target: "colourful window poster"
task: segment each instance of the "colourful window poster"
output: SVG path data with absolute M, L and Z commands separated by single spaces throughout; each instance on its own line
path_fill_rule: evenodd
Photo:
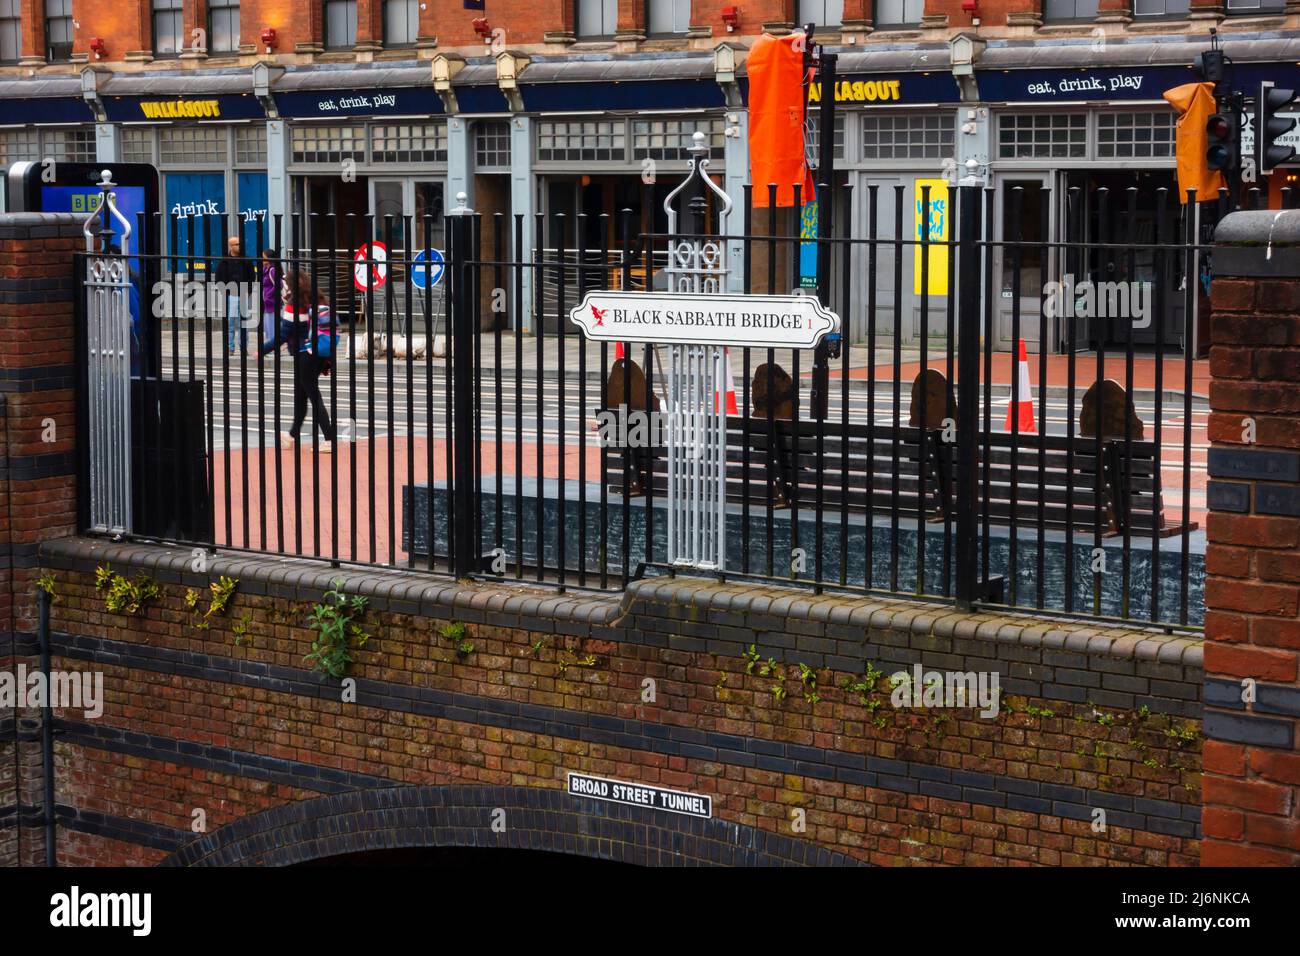
M 169 173 L 164 176 L 165 199 L 168 216 L 175 221 L 176 242 L 172 254 L 180 258 L 225 255 L 221 238 L 222 220 L 226 212 L 225 179 L 222 173 Z M 196 271 L 202 270 L 207 263 L 200 261 L 193 263 Z M 190 249 L 189 240 L 192 223 L 194 249 Z M 164 239 L 170 244 L 171 237 L 169 233 Z M 173 224 L 169 221 L 167 227 L 170 233 Z
M 950 231 L 950 196 L 948 182 L 944 179 L 916 179 L 914 183 L 915 213 L 915 238 L 919 243 L 928 233 L 928 240 L 936 245 L 928 246 L 928 272 L 926 276 L 929 295 L 948 295 L 949 248 L 946 244 Z M 922 294 L 922 247 L 918 244 L 914 249 L 913 285 L 916 296 Z
M 800 236 L 802 240 L 800 247 L 800 288 L 813 289 L 817 288 L 817 245 L 818 203 L 815 190 L 810 199 L 802 205 L 800 223 Z

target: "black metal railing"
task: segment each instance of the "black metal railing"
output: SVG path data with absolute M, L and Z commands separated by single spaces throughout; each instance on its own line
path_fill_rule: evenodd
M 731 288 L 757 295 L 801 286 L 801 247 L 813 242 L 824 300 L 841 315 L 845 335 L 838 353 L 743 347 L 731 352 L 736 409 L 727 416 L 728 577 L 919 596 L 931 600 L 1198 626 L 1203 620 L 1205 405 L 1193 345 L 1207 271 L 1194 217 L 1168 193 L 1051 192 L 950 187 L 941 225 L 932 225 L 932 195 L 869 185 L 864 198 L 843 184 L 817 191 L 836 211 L 815 241 L 802 238 L 792 212 L 747 201 L 727 226 L 726 243 L 740 252 Z M 584 588 L 618 589 L 640 574 L 665 572 L 665 456 L 651 419 L 665 407 L 655 346 L 590 342 L 570 322 L 540 321 L 544 311 L 564 317 L 588 290 L 652 288 L 669 237 L 639 232 L 630 211 L 595 218 L 457 214 L 402 225 L 402 236 L 445 236 L 447 268 L 439 290 L 414 286 L 407 248 L 386 265 L 387 293 L 367 295 L 381 264 L 340 252 L 393 229 L 368 217 L 277 218 L 244 231 L 258 250 L 273 248 L 276 276 L 304 275 L 308 293 L 289 292 L 294 316 L 316 309 L 311 337 L 276 349 L 287 292 L 275 284 L 270 326 L 262 324 L 261 278 L 232 314 L 216 279 L 249 271 L 248 261 L 217 255 L 234 226 L 214 219 L 205 238 L 188 222 L 150 222 L 187 254 L 133 258 L 141 283 L 133 427 L 137 535 L 205 548 L 235 549 Z M 1142 308 L 1082 322 L 1080 286 L 1063 287 L 1064 279 L 1146 285 Z M 1038 339 L 1026 395 L 1012 349 L 1025 336 Z M 283 438 L 304 403 L 308 413 L 295 438 Z M 335 236 L 327 250 L 304 245 L 304 236 Z M 1033 408 L 1033 432 L 1020 420 L 1024 401 Z M 1059 239 L 1049 238 L 1054 216 L 1064 223 Z

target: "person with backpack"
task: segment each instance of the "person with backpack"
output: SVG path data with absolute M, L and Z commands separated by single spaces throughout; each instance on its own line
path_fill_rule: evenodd
M 298 442 L 300 430 L 304 422 L 309 401 L 313 411 L 313 429 L 319 426 L 325 438 L 320 447 L 323 453 L 332 452 L 335 430 L 320 390 L 319 381 L 322 374 L 329 374 L 338 332 L 333 328 L 330 308 L 316 292 L 307 271 L 295 269 L 287 273 L 282 321 L 277 336 L 263 347 L 262 356 L 270 354 L 283 344 L 287 347 L 294 364 L 294 417 L 290 430 L 281 436 L 281 447 L 291 448 Z

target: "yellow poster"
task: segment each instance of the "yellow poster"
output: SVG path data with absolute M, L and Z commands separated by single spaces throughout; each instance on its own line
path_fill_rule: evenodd
M 948 182 L 944 179 L 916 179 L 914 183 L 915 221 L 915 238 L 919 243 L 926 234 L 922 230 L 928 230 L 928 241 L 935 244 L 928 247 L 928 272 L 926 276 L 929 294 L 939 296 L 948 295 L 949 250 L 946 243 L 949 238 L 950 224 L 950 196 Z M 914 248 L 914 294 L 920 295 L 922 291 L 922 247 L 917 244 Z

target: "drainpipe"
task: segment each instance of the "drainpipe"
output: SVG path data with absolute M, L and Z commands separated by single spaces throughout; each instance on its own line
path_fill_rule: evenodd
M 46 867 L 57 867 L 56 848 L 55 791 L 53 758 L 54 754 L 51 700 L 51 655 L 49 621 L 50 595 L 42 589 L 38 589 L 37 598 L 39 617 L 38 633 L 41 659 L 41 667 L 47 689 L 42 715 L 42 729 L 45 838 Z

